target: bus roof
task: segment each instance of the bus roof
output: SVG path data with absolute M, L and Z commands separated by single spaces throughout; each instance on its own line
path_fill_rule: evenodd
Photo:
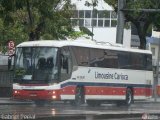
M 123 51 L 134 52 L 143 53 L 152 54 L 150 50 L 143 50 L 139 49 L 127 48 L 122 46 L 114 45 L 107 43 L 109 44 L 104 44 L 104 42 L 100 43 L 97 43 L 93 41 L 91 41 L 83 42 L 74 40 L 76 41 L 71 40 L 73 41 L 65 40 L 41 40 L 37 41 L 30 41 L 24 42 L 16 46 L 19 47 L 56 47 L 71 46 L 75 46 L 84 47 L 91 48 L 106 49 L 112 50 Z

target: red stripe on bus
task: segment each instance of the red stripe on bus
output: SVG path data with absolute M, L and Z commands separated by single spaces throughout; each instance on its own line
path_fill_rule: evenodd
M 37 100 L 60 100 L 60 90 L 13 90 L 13 98 L 18 99 L 22 99 Z M 54 96 L 55 98 L 52 97 Z
M 143 95 L 146 96 L 151 96 L 152 94 L 152 88 L 134 88 L 134 95 L 139 96 Z
M 125 95 L 126 94 L 126 90 L 125 92 L 126 88 L 112 87 L 97 87 L 99 86 L 95 87 L 86 86 L 85 89 L 85 94 L 88 95 Z
M 61 89 L 61 94 L 64 95 L 75 95 L 75 92 L 76 86 L 68 86 Z
M 58 90 L 13 90 L 13 97 L 19 99 L 28 99 L 35 100 L 39 99 L 50 100 L 60 100 L 60 95 L 75 95 L 75 92 L 76 86 L 68 86 Z M 126 95 L 126 87 L 108 87 L 92 86 L 85 86 L 85 95 L 123 95 L 121 96 Z M 133 88 L 134 93 L 133 91 L 134 96 L 151 96 L 152 94 L 152 89 L 150 88 Z M 56 96 L 56 99 L 51 98 L 54 96 Z
M 85 95 L 126 95 L 126 87 L 107 87 L 91 86 L 85 86 Z M 152 94 L 152 89 L 150 88 L 133 88 L 133 95 L 140 96 L 151 96 Z M 76 86 L 68 86 L 61 89 L 61 94 L 64 95 L 73 95 L 75 94 L 75 90 Z

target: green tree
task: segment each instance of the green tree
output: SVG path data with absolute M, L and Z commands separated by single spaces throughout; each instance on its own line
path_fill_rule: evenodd
M 158 0 L 126 0 L 125 10 L 126 9 L 131 9 L 127 11 L 124 11 L 125 16 L 126 20 L 131 22 L 136 26 L 138 33 L 139 39 L 140 37 L 140 49 L 145 49 L 146 47 L 146 39 L 147 31 L 150 27 L 151 24 L 153 24 L 158 27 L 158 25 L 159 23 L 157 18 L 159 18 L 160 13 L 143 11 L 139 10 L 141 9 L 160 9 L 160 1 Z M 105 2 L 112 6 L 115 10 L 117 13 L 118 5 L 118 0 L 105 0 Z
M 19 39 L 18 42 L 25 41 L 25 39 L 30 40 L 38 40 L 42 38 L 57 39 L 66 39 L 66 37 L 70 35 L 70 33 L 74 32 L 71 25 L 70 18 L 72 14 L 72 12 L 71 12 L 74 7 L 75 6 L 71 5 L 70 0 L 32 0 L 34 1 L 28 0 L 1 0 L 0 3 L 0 19 L 3 23 L 0 22 L 0 27 L 2 23 L 3 27 L 4 28 L 0 28 L 1 32 L 2 31 L 6 31 L 4 37 L 7 33 L 7 36 L 10 36 L 10 39 L 14 37 Z M 7 30 L 11 28 L 10 32 Z M 0 38 L 1 40 L 4 38 Z
M 159 15 L 158 13 L 153 21 L 154 21 L 154 26 L 153 27 L 155 31 L 160 31 L 160 12 Z

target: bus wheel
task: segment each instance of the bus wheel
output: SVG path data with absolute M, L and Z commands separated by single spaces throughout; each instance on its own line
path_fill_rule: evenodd
M 84 92 L 84 88 L 82 87 L 78 87 L 76 88 L 75 97 L 75 101 L 74 102 L 76 106 L 80 106 L 80 105 L 85 103 Z
M 130 106 L 133 101 L 133 94 L 131 89 L 129 88 L 127 88 L 126 93 L 126 97 L 125 104 L 126 106 Z
M 38 100 L 34 101 L 35 105 L 38 106 L 43 106 L 47 103 L 46 102 L 45 100 Z

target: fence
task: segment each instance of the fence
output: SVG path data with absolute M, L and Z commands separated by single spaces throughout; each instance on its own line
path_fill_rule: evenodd
M 8 97 L 12 96 L 12 88 L 13 76 L 13 72 L 11 71 L 4 70 L 0 70 L 0 97 Z

